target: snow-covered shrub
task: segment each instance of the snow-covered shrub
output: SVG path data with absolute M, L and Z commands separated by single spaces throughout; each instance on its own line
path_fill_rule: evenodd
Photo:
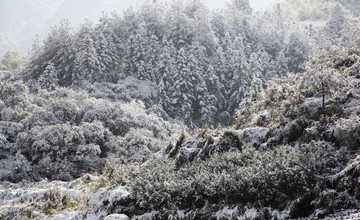
M 0 121 L 0 133 L 4 135 L 7 141 L 14 143 L 16 140 L 18 134 L 23 131 L 24 127 L 21 123 L 12 122 L 8 121 Z
M 3 150 L 7 150 L 6 147 L 8 142 L 6 138 L 3 134 L 0 134 L 0 149 Z
M 334 126 L 330 128 L 329 132 L 335 140 L 336 145 L 339 147 L 347 147 L 351 149 L 352 150 L 358 150 L 360 145 L 360 118 L 357 116 L 352 115 L 349 119 L 339 119 Z
M 60 123 L 60 120 L 56 118 L 53 112 L 54 111 L 50 111 L 43 107 L 34 106 L 36 107 L 32 108 L 31 109 L 31 114 L 30 114 L 21 121 L 25 128 L 30 130 L 32 128 L 36 126 L 40 126 L 40 127 L 44 126 L 53 125 L 57 123 Z
M 69 180 L 91 171 L 101 173 L 106 160 L 112 161 L 121 158 L 123 162 L 139 162 L 147 158 L 150 154 L 159 150 L 169 142 L 178 132 L 178 127 L 167 122 L 152 113 L 148 114 L 142 101 L 134 101 L 126 104 L 119 101 L 90 97 L 85 91 L 75 91 L 64 88 L 58 88 L 53 91 L 41 90 L 34 94 L 29 92 L 26 86 L 20 82 L 5 81 L 0 89 L 4 101 L 1 106 L 0 119 L 1 151 L 1 158 L 4 158 L 4 164 L 13 157 L 19 151 L 29 163 L 29 172 L 22 173 L 21 178 L 11 180 L 18 181 L 23 178 L 36 180 L 42 178 Z M 17 103 L 9 104 L 8 100 L 14 100 L 17 96 L 25 104 Z M 0 177 L 5 179 L 10 176 L 4 173 Z
M 205 160 L 195 160 L 177 169 L 167 161 L 162 162 L 156 161 L 140 167 L 136 174 L 133 186 L 136 205 L 140 210 L 160 210 L 164 207 L 171 207 L 190 211 L 208 204 L 237 204 L 239 208 L 251 204 L 255 207 L 270 207 L 275 209 L 284 210 L 296 199 L 313 188 L 315 184 L 323 184 L 323 180 L 327 175 L 336 173 L 343 162 L 342 156 L 335 153 L 335 148 L 327 143 L 315 142 L 300 147 L 280 146 L 271 150 L 258 150 L 252 147 L 247 147 L 239 151 L 216 153 Z M 312 209 L 307 210 L 304 205 L 304 212 L 311 213 Z

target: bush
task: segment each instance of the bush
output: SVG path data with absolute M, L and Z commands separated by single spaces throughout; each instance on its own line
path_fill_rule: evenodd
M 272 150 L 258 150 L 252 147 L 245 148 L 241 151 L 235 152 L 216 153 L 206 160 L 196 160 L 183 166 L 177 170 L 171 161 L 153 162 L 140 168 L 136 173 L 133 185 L 136 204 L 140 210 L 161 210 L 165 207 L 169 207 L 188 210 L 193 210 L 197 208 L 201 208 L 206 204 L 237 204 L 243 207 L 249 204 L 255 207 L 270 207 L 276 209 L 283 210 L 287 208 L 294 199 L 301 197 L 305 193 L 311 190 L 314 186 L 323 184 L 323 178 L 338 171 L 337 167 L 343 165 L 344 161 L 339 159 L 342 155 L 335 153 L 335 147 L 324 142 L 314 142 L 300 147 L 280 146 Z

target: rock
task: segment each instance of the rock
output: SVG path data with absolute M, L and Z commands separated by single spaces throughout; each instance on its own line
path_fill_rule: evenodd
M 270 129 L 269 128 L 261 127 L 253 127 L 251 128 L 247 128 L 241 131 L 241 139 L 244 145 L 258 147 L 262 144 L 266 142 L 267 136 L 268 133 Z
M 332 134 L 332 138 L 333 138 L 335 143 L 338 147 L 342 147 L 345 146 L 351 149 L 358 149 L 360 145 L 360 138 L 359 140 L 360 132 L 360 117 L 356 116 L 353 116 L 349 119 L 342 119 L 337 122 L 330 130 L 329 128 L 329 133 Z
M 211 154 L 222 152 L 232 151 L 237 150 L 241 150 L 242 144 L 242 143 L 239 138 L 238 134 L 235 133 L 231 131 L 225 131 L 220 138 L 210 137 L 208 137 L 206 142 L 204 146 L 200 151 L 198 155 L 199 159 L 204 159 L 208 158 Z
M 235 133 L 230 131 L 225 131 L 221 137 L 220 136 L 219 142 L 215 144 L 216 146 L 214 150 L 216 151 L 214 152 L 223 152 L 228 151 L 232 148 L 234 148 L 240 150 L 241 150 L 242 143 L 241 142 L 239 138 L 238 134 Z
M 189 162 L 193 161 L 198 153 L 199 153 L 200 149 L 198 148 L 181 148 L 177 157 L 176 156 L 176 161 L 175 163 L 177 168 L 178 168 L 182 165 Z
M 302 118 L 303 119 L 298 119 L 294 120 L 286 125 L 284 129 L 284 133 L 285 137 L 287 137 L 290 142 L 294 142 L 295 141 L 302 136 L 305 129 L 308 125 L 308 121 L 306 119 Z
M 269 120 L 271 116 L 269 112 L 270 111 L 264 111 L 262 112 L 258 115 L 256 116 L 254 122 L 252 123 L 256 126 L 264 126 Z
M 182 143 L 183 144 L 185 137 L 184 133 L 182 133 L 175 146 L 170 152 L 168 157 L 171 158 L 175 157 L 179 151 L 181 147 Z

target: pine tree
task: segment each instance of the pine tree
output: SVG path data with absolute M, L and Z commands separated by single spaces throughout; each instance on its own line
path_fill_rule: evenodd
M 167 113 L 171 113 L 171 107 L 170 105 L 171 101 L 169 97 L 169 94 L 171 94 L 171 89 L 174 83 L 174 70 L 175 72 L 174 62 L 171 56 L 170 51 L 170 47 L 169 43 L 166 38 L 164 38 L 162 43 L 163 47 L 162 48 L 162 52 L 159 58 L 159 61 L 156 68 L 157 75 L 155 76 L 159 77 L 159 103 Z
M 55 88 L 59 86 L 57 72 L 52 62 L 49 62 L 43 74 L 39 77 L 38 81 L 41 88 L 46 89 L 49 91 L 51 91 L 55 90 Z
M 84 24 L 83 24 L 77 36 L 78 50 L 75 61 L 75 68 L 73 76 L 73 85 L 80 85 L 84 82 L 78 81 L 83 79 L 92 83 L 96 81 L 102 73 L 100 72 L 99 63 L 98 57 L 96 51 L 93 38 L 91 34 L 93 29 L 92 28 L 92 24 L 88 21 Z
M 179 50 L 178 56 L 176 62 L 177 67 L 171 96 L 172 102 L 172 113 L 171 117 L 177 118 L 184 122 L 184 124 L 188 125 L 189 127 L 193 127 L 192 119 L 193 111 L 193 103 L 195 99 L 192 93 L 194 86 L 191 82 L 191 75 L 189 67 L 188 68 L 189 61 L 185 52 L 184 47 Z
M 227 98 L 231 101 L 227 107 L 227 112 L 232 115 L 243 97 L 246 90 L 250 85 L 251 79 L 249 74 L 250 70 L 249 71 L 249 66 L 246 60 L 245 50 L 241 36 L 237 36 L 234 40 L 229 46 L 227 54 L 229 57 L 228 59 L 230 70 L 226 77 L 227 84 L 225 84 L 225 88 L 226 88 L 228 92 L 228 96 Z
M 262 68 L 260 65 L 258 56 L 256 53 L 252 53 L 250 58 L 250 62 L 249 65 L 252 79 L 249 91 L 249 97 L 251 101 L 255 101 L 260 95 L 263 89 L 263 83 L 261 79 L 262 73 L 261 75 L 262 69 Z
M 185 12 L 185 7 L 183 1 L 173 1 L 171 5 L 171 9 L 168 13 L 167 18 L 168 16 L 168 22 L 170 30 L 169 31 L 169 35 L 170 33 L 169 39 L 172 39 L 176 49 L 180 50 L 182 48 L 187 48 L 187 46 L 191 44 L 193 36 L 191 20 L 189 17 Z
M 262 69 L 262 76 L 267 79 L 270 79 L 272 77 L 271 74 L 272 65 L 271 62 L 271 58 L 267 52 L 262 48 L 259 52 L 258 55 L 259 62 Z
M 149 77 L 147 70 L 148 70 L 146 59 L 146 47 L 147 47 L 149 42 L 148 42 L 146 37 L 145 34 L 146 31 L 144 25 L 142 24 L 139 28 L 138 32 L 130 36 L 127 43 L 125 61 L 125 65 L 124 70 L 126 75 L 130 75 L 133 76 L 138 79 L 143 80 L 150 79 L 150 75 Z
M 203 46 L 206 50 L 206 54 L 213 55 L 216 48 L 216 40 L 215 35 L 212 29 L 210 21 L 210 12 L 202 2 L 198 0 L 193 0 L 188 3 L 187 7 L 187 11 L 191 11 L 189 17 L 193 19 L 191 23 L 192 27 L 193 39 L 193 43 L 197 42 Z
M 146 76 L 145 78 L 154 82 L 158 83 L 160 77 L 159 77 L 157 72 L 156 71 L 158 61 L 159 63 L 160 50 L 160 46 L 158 40 L 158 39 L 155 35 L 151 35 L 149 41 L 150 42 L 146 45 L 145 50 L 146 58 L 145 56 L 146 68 Z
M 204 79 L 204 75 L 203 73 L 204 71 L 202 67 L 198 57 L 197 58 L 195 54 L 196 52 L 196 48 L 191 48 L 193 49 L 189 52 L 188 67 L 190 71 L 188 77 L 184 79 L 187 81 L 190 86 L 190 94 L 192 95 L 193 99 L 191 105 L 192 103 L 192 118 L 194 121 L 198 121 L 201 117 L 201 112 L 202 108 L 204 108 L 206 104 L 204 98 L 204 97 L 207 92 L 206 83 Z
M 205 125 L 206 123 L 210 125 L 210 126 L 215 124 L 216 119 L 215 119 L 218 111 L 218 107 L 219 99 L 221 99 L 221 96 L 219 82 L 219 78 L 216 76 L 214 68 L 210 65 L 206 72 L 204 77 L 206 82 L 207 91 L 204 95 L 203 102 L 204 103 L 200 102 L 201 110 L 201 121 L 200 119 L 201 124 L 199 125 Z
M 228 102 L 231 101 L 225 98 L 229 97 L 228 90 L 227 90 L 225 85 L 227 84 L 226 75 L 229 71 L 229 67 L 226 60 L 222 47 L 219 46 L 216 51 L 216 56 L 214 61 L 215 65 L 214 66 L 215 74 L 219 81 L 219 102 L 218 106 L 220 111 L 225 111 L 227 108 Z
M 59 84 L 63 86 L 68 86 L 71 82 L 71 77 L 73 70 L 74 66 L 74 62 L 76 51 L 74 43 L 74 37 L 70 26 L 70 22 L 64 19 L 59 26 L 54 26 L 50 32 L 45 39 L 42 47 L 39 46 L 39 44 L 35 44 L 32 51 L 32 56 L 30 60 L 30 66 L 29 70 L 30 74 L 33 78 L 37 78 L 42 75 L 49 62 L 53 63 L 58 72 Z
M 302 34 L 297 32 L 293 32 L 290 36 L 289 41 L 284 52 L 284 54 L 287 59 L 287 64 L 289 71 L 297 73 L 298 72 L 304 72 L 305 70 L 305 63 L 307 59 L 308 61 L 308 51 L 307 47 L 309 47 L 307 43 L 309 41 Z
M 111 81 L 116 81 L 116 76 L 111 75 L 112 71 L 117 70 L 119 67 L 121 54 L 121 50 L 120 41 L 116 34 L 111 21 L 108 17 L 104 14 L 100 19 L 95 31 L 96 33 L 96 38 L 95 45 L 98 56 L 99 62 L 99 66 L 100 70 L 103 74 L 102 80 Z
M 111 70 L 111 66 L 113 61 L 112 57 L 113 55 L 110 50 L 108 41 L 105 37 L 103 33 L 98 33 L 97 37 L 95 42 L 96 54 L 98 54 L 98 60 L 99 64 L 98 64 L 100 75 L 99 73 L 95 79 L 95 81 L 107 81 L 111 80 L 110 72 Z
M 273 66 L 274 70 L 273 70 L 275 74 L 276 74 L 281 77 L 286 75 L 288 72 L 287 59 L 283 51 L 280 51 L 275 61 Z
M 71 75 L 74 70 L 74 66 L 76 54 L 74 35 L 72 33 L 71 25 L 69 21 L 65 20 L 61 24 L 59 28 L 59 43 L 57 51 L 55 57 L 51 61 L 57 69 L 59 80 L 60 85 L 68 86 L 71 79 Z

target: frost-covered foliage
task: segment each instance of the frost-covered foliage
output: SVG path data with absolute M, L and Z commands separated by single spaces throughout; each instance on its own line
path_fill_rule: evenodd
M 122 163 L 127 162 L 139 162 L 147 158 L 150 154 L 159 150 L 171 140 L 172 136 L 177 133 L 177 127 L 164 121 L 152 113 L 148 114 L 143 103 L 139 101 L 133 101 L 127 104 L 116 101 L 109 101 L 104 99 L 90 97 L 84 92 L 80 91 L 76 92 L 61 87 L 51 92 L 40 90 L 35 94 L 29 93 L 26 85 L 19 81 L 8 81 L 1 82 L 0 89 L 0 135 L 1 172 L 0 179 L 18 181 L 22 179 L 35 180 L 41 177 L 43 178 L 69 180 L 79 176 L 83 173 L 94 171 L 101 173 L 106 161 L 115 158 Z
M 273 149 L 259 150 L 251 146 L 245 146 L 241 149 L 234 149 L 223 152 L 216 152 L 206 159 L 196 156 L 193 162 L 188 161 L 177 169 L 176 165 L 184 148 L 181 149 L 173 164 L 169 161 L 160 161 L 154 160 L 139 168 L 135 175 L 135 181 L 132 187 L 134 191 L 133 196 L 137 214 L 151 210 L 159 210 L 161 217 L 166 218 L 171 214 L 177 216 L 177 210 L 184 210 L 189 217 L 195 212 L 197 217 L 209 218 L 227 205 L 238 207 L 235 217 L 245 214 L 247 208 L 254 208 L 261 211 L 253 217 L 265 216 L 264 209 L 275 209 L 287 213 L 286 217 L 296 217 L 307 216 L 313 211 L 313 207 L 306 208 L 296 200 L 316 187 L 321 187 L 325 184 L 324 177 L 335 174 L 343 165 L 344 154 L 336 153 L 335 147 L 323 142 L 313 142 L 299 147 L 293 147 L 285 145 L 277 147 Z M 163 207 L 168 207 L 167 211 L 163 213 Z M 220 147 L 219 142 L 213 145 Z M 230 146 L 235 143 L 229 141 Z
M 360 14 L 360 5 L 358 1 L 354 0 L 337 0 L 337 2 L 341 3 L 345 8 L 349 10 L 353 13 L 355 14 L 353 15 L 359 16 Z
M 170 117 L 181 121 L 191 128 L 206 125 L 215 126 L 219 123 L 226 125 L 231 123 L 238 104 L 248 95 L 247 90 L 256 82 L 257 86 L 265 86 L 264 81 L 291 72 L 305 72 L 305 65 L 312 53 L 324 44 L 329 46 L 334 42 L 344 42 L 344 26 L 352 27 L 355 19 L 349 19 L 350 13 L 341 6 L 321 1 L 286 1 L 270 12 L 253 12 L 248 1 L 232 0 L 225 10 L 211 11 L 200 1 L 173 1 L 165 3 L 154 1 L 147 1 L 144 5 L 130 9 L 121 14 L 103 15 L 95 25 L 87 21 L 77 30 L 72 30 L 68 21 L 64 21 L 52 30 L 41 45 L 35 45 L 27 68 L 23 72 L 31 91 L 36 91 L 39 83 L 42 88 L 51 90 L 58 85 L 67 87 L 88 89 L 98 97 L 103 93 L 111 99 L 115 97 L 121 100 L 132 98 L 140 99 L 145 102 L 147 108 L 162 108 L 164 118 Z M 134 83 L 150 85 L 146 91 L 122 96 L 123 91 L 117 91 L 111 86 L 128 85 Z M 324 22 L 320 25 L 313 25 L 308 23 L 319 19 Z M 89 83 L 95 83 L 100 89 L 93 88 Z M 339 10 L 343 11 L 341 15 L 336 14 Z M 289 14 L 296 16 L 290 19 Z
M 359 149 L 359 133 L 360 121 L 358 116 L 360 103 L 358 72 L 355 67 L 359 61 L 356 50 L 350 50 L 345 53 L 340 51 L 321 62 L 316 62 L 309 66 L 307 72 L 271 81 L 267 89 L 258 96 L 244 100 L 240 106 L 237 123 L 232 130 L 195 130 L 192 137 L 182 135 L 176 143 L 169 145 L 139 167 L 132 175 L 128 183 L 134 190 L 127 201 L 114 208 L 117 212 L 126 214 L 131 217 L 141 219 L 147 216 L 154 218 L 215 218 L 220 217 L 229 218 L 246 217 L 251 219 L 292 218 L 322 218 L 345 209 L 359 210 L 360 206 L 357 198 L 359 194 L 357 189 L 359 160 L 357 153 Z
M 83 89 L 92 97 L 113 100 L 121 101 L 125 103 L 130 102 L 133 100 L 140 100 L 148 107 L 154 106 L 158 101 L 158 94 L 156 89 L 157 87 L 154 82 L 148 81 L 139 80 L 133 77 L 129 77 L 120 80 L 116 83 L 102 82 L 103 83 L 86 84 Z

